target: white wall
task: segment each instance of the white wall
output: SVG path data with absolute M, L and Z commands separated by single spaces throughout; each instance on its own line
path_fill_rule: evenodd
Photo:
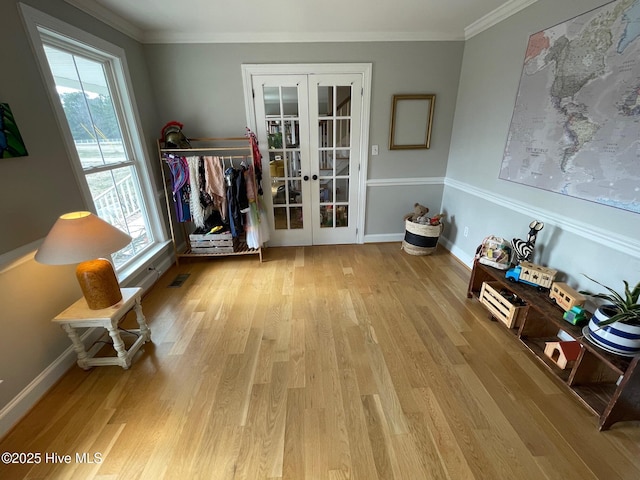
M 508 238 L 525 238 L 530 220 L 537 219 L 545 222 L 545 227 L 538 237 L 534 261 L 546 264 L 561 271 L 561 275 L 572 284 L 593 289 L 598 287 L 585 280 L 580 273 L 585 273 L 615 287 L 622 287 L 622 278 L 636 284 L 640 271 L 640 215 L 578 199 L 498 179 L 504 149 L 518 87 L 526 46 L 530 35 L 606 3 L 601 0 L 576 1 L 568 0 L 540 0 L 524 10 L 466 42 L 443 200 L 443 207 L 454 220 L 446 229 L 444 235 L 453 252 L 470 264 L 477 246 L 486 235 L 495 234 Z M 470 230 L 467 238 L 463 234 L 465 226 Z

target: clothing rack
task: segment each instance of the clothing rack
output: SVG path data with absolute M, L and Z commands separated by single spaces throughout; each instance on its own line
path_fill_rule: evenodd
M 181 257 L 207 257 L 241 255 L 257 255 L 262 263 L 262 247 L 250 248 L 243 233 L 232 241 L 218 240 L 222 235 L 195 236 L 195 226 L 192 221 L 181 222 L 174 218 L 175 210 L 173 203 L 173 193 L 171 172 L 167 175 L 168 167 L 164 159 L 164 154 L 172 154 L 179 157 L 202 156 L 206 155 L 219 156 L 223 162 L 223 168 L 227 168 L 225 161 L 231 159 L 231 166 L 233 166 L 233 160 L 241 159 L 254 167 L 254 182 L 255 180 L 255 163 L 250 139 L 246 137 L 233 137 L 217 138 L 212 137 L 208 138 L 189 138 L 190 148 L 165 148 L 164 139 L 158 139 L 157 143 L 169 224 L 177 265 Z M 207 248 L 195 247 L 193 243 L 206 244 Z M 200 241 L 200 238 L 213 239 Z M 193 241 L 196 236 L 199 240 Z

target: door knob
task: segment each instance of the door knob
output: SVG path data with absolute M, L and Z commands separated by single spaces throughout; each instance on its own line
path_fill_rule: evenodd
M 309 180 L 309 176 L 307 175 L 306 174 L 303 178 L 304 181 L 308 181 Z
M 318 176 L 314 174 L 312 177 L 313 180 L 317 180 L 318 178 Z

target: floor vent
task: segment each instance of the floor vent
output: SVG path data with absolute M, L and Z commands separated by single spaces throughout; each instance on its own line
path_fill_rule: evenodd
M 187 280 L 190 275 L 191 274 L 180 274 L 176 276 L 176 278 L 167 286 L 169 287 L 178 288 L 176 287 L 181 287 L 183 283 Z

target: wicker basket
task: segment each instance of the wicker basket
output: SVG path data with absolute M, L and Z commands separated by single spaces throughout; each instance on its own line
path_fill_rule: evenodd
M 419 224 L 406 219 L 405 224 L 406 232 L 401 248 L 407 253 L 411 255 L 429 255 L 435 251 L 439 237 L 444 227 L 442 223 L 436 226 Z

